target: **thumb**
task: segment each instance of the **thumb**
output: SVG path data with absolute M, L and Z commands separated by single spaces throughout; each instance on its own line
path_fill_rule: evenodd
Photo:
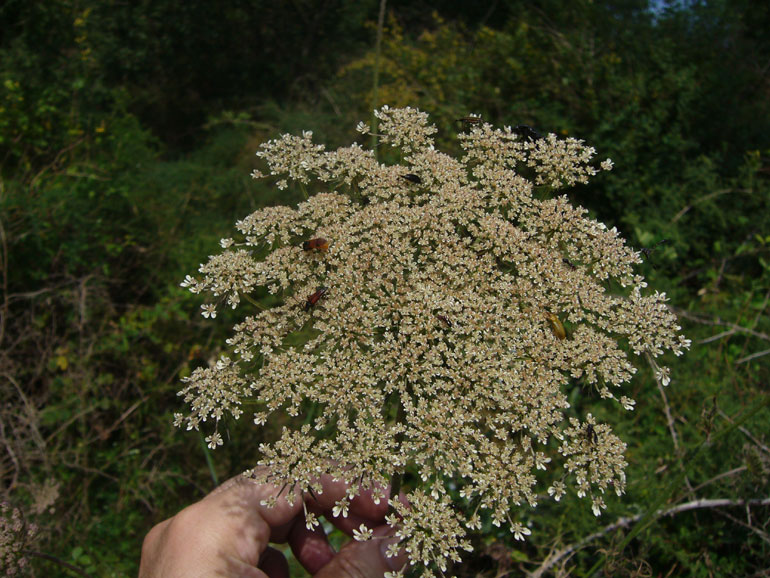
M 317 573 L 313 578 L 383 578 L 385 572 L 392 572 L 401 569 L 408 559 L 402 549 L 397 556 L 388 558 L 385 553 L 390 545 L 398 542 L 398 538 L 392 537 L 393 531 L 389 526 L 383 525 L 374 529 L 374 535 L 370 540 L 363 542 L 352 541 L 346 544 L 335 557 Z

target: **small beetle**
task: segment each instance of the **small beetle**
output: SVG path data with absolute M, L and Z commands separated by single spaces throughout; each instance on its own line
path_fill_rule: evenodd
M 455 121 L 461 123 L 464 129 L 468 125 L 479 125 L 482 121 L 481 116 L 477 116 L 469 115 L 470 116 L 463 117 L 455 120 Z
M 402 178 L 410 182 L 411 183 L 417 184 L 421 184 L 422 183 L 422 179 L 417 175 L 410 173 L 409 174 L 399 175 Z
M 585 431 L 586 437 L 590 445 L 594 445 L 594 444 L 598 443 L 598 436 L 593 425 L 589 423 L 586 427 Z
M 328 292 L 328 287 L 319 287 L 316 292 L 307 297 L 307 300 L 303 309 L 307 312 L 316 305 L 319 300 Z
M 513 132 L 520 136 L 533 140 L 538 140 L 544 137 L 535 129 L 528 125 L 517 125 L 513 128 Z
M 577 266 L 568 259 L 563 257 L 562 262 L 565 264 L 572 270 L 576 270 L 577 268 Z
M 445 324 L 449 327 L 452 327 L 452 323 L 447 316 L 440 314 L 436 314 L 436 317 Z
M 329 246 L 329 242 L 324 238 L 313 238 L 302 243 L 302 247 L 304 251 L 310 251 L 316 249 L 322 251 L 326 251 Z
M 551 327 L 552 333 L 560 340 L 564 340 L 566 337 L 566 331 L 564 326 L 557 316 L 551 312 L 545 311 L 545 317 L 548 321 Z

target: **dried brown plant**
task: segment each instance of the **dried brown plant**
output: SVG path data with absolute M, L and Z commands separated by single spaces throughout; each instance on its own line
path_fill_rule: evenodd
M 26 521 L 20 509 L 14 507 L 3 500 L 0 504 L 0 572 L 5 576 L 12 576 L 23 575 L 29 567 L 28 553 L 25 551 L 28 544 L 34 539 L 37 532 L 37 526 Z

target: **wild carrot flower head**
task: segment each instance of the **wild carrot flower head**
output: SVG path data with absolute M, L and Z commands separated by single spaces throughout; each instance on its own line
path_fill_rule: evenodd
M 668 350 L 678 354 L 689 345 L 660 293 L 643 294 L 646 283 L 633 269 L 642 259 L 616 232 L 593 219 L 557 192 L 613 167 L 609 160 L 593 166 L 594 150 L 578 139 L 536 138 L 478 121 L 459 135 L 463 155 L 456 159 L 433 148 L 435 128 L 423 111 L 383 107 L 378 111 L 380 142 L 401 152 L 400 164 L 379 163 L 374 153 L 357 144 L 331 151 L 312 142 L 312 133 L 282 137 L 264 144 L 258 154 L 279 181 L 316 182 L 322 190 L 297 206 L 260 209 L 237 223 L 238 237 L 223 240 L 224 251 L 200 267 L 200 275 L 182 282 L 193 292 L 212 295 L 202 314 L 213 317 L 218 305 L 243 308 L 244 316 L 227 342 L 229 350 L 214 366 L 195 370 L 180 393 L 191 408 L 175 422 L 197 430 L 206 421 L 211 448 L 223 443 L 217 427 L 225 417 L 239 418 L 245 401 L 257 406 L 253 421 L 261 426 L 277 411 L 296 417 L 298 425 L 261 447 L 260 467 L 252 473 L 261 480 L 317 493 L 321 473 L 351 483 L 351 491 L 334 509 L 339 516 L 364 488 L 387 500 L 385 486 L 409 471 L 418 483 L 406 488 L 409 508 L 393 499 L 390 519 L 412 564 L 430 577 L 470 547 L 466 531 L 481 528 L 482 518 L 509 527 L 518 540 L 531 532 L 517 518 L 518 506 L 538 504 L 537 470 L 554 471 L 547 492 L 558 501 L 570 485 L 600 513 L 606 488 L 624 493 L 625 443 L 591 416 L 567 418 L 567 389 L 579 385 L 630 411 L 634 402 L 622 390 L 636 371 L 625 349 L 654 358 Z M 280 304 L 264 310 L 246 302 L 259 286 L 280 297 Z
M 37 525 L 27 523 L 21 511 L 3 500 L 0 504 L 0 569 L 4 569 L 3 576 L 9 576 L 24 575 L 29 563 L 25 551 L 28 545 L 35 537 L 37 533 Z

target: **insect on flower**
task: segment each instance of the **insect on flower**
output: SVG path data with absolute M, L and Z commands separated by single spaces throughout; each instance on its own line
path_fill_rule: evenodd
M 329 244 L 328 240 L 324 238 L 313 238 L 302 243 L 302 247 L 304 251 L 309 251 L 317 249 L 317 250 L 324 251 L 328 250 Z
M 533 140 L 538 140 L 544 137 L 535 129 L 528 125 L 517 125 L 513 128 L 513 132 L 520 136 Z
M 640 253 L 645 257 L 653 268 L 653 269 L 657 269 L 654 263 L 652 262 L 651 255 L 660 245 L 668 242 L 668 239 L 662 239 L 650 247 L 647 247 L 640 249 Z
M 462 124 L 463 128 L 469 125 L 479 125 L 482 121 L 481 116 L 468 115 L 468 116 L 456 119 L 456 121 Z
M 645 257 L 649 258 L 652 252 L 654 252 L 658 246 L 668 242 L 668 239 L 662 239 L 650 247 L 647 247 L 640 249 L 640 253 L 642 253 Z
M 449 318 L 445 316 L 440 314 L 436 314 L 436 317 L 445 324 L 449 327 L 452 327 L 452 323 L 449 319 Z
M 549 323 L 551 328 L 552 333 L 560 340 L 564 340 L 566 337 L 566 331 L 564 326 L 557 316 L 551 312 L 545 311 L 545 317 Z
M 421 184 L 422 183 L 422 179 L 417 175 L 409 173 L 409 174 L 398 175 L 402 178 L 411 183 L 417 184 Z
M 563 257 L 562 262 L 565 264 L 572 270 L 576 270 L 577 268 L 577 266 L 568 259 Z
M 589 423 L 586 427 L 585 431 L 586 437 L 590 445 L 594 445 L 594 444 L 598 443 L 598 436 L 593 425 Z
M 307 300 L 305 304 L 304 309 L 306 312 L 316 305 L 319 300 L 328 292 L 328 287 L 319 287 L 314 293 L 307 297 Z

